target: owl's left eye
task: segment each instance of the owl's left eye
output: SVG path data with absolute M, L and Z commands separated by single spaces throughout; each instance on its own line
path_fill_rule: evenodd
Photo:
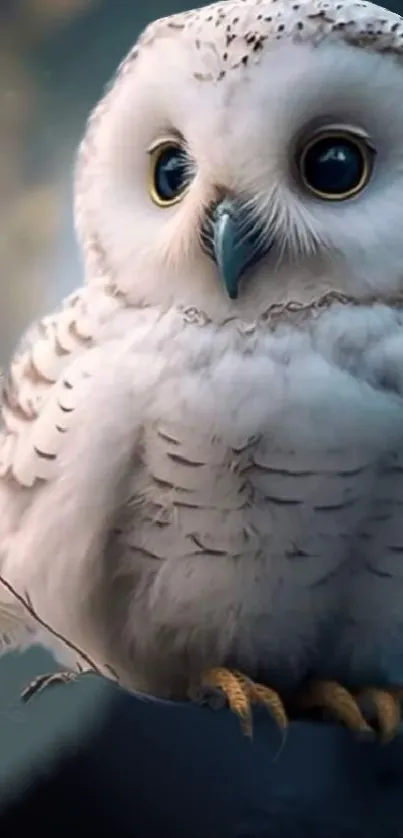
M 301 148 L 297 157 L 297 165 L 303 186 L 314 195 L 324 200 L 342 201 L 358 195 L 368 183 L 372 173 L 375 151 L 364 138 L 346 130 L 336 128 L 318 132 Z
M 160 142 L 149 150 L 150 157 L 149 186 L 150 196 L 154 203 L 161 207 L 169 207 L 181 200 L 189 184 L 189 161 L 185 151 L 181 145 L 173 140 L 166 140 Z

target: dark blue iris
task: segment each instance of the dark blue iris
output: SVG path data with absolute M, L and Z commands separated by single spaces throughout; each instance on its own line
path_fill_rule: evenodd
M 156 162 L 154 173 L 155 189 L 158 196 L 162 201 L 168 202 L 173 200 L 182 193 L 187 183 L 187 161 L 185 153 L 180 147 L 173 145 L 168 145 L 161 150 Z
M 359 186 L 362 181 L 366 166 L 366 162 L 363 151 L 357 143 L 344 137 L 328 137 L 319 139 L 310 146 L 303 158 L 303 177 L 306 185 L 316 192 L 333 197 L 342 197 L 354 192 Z

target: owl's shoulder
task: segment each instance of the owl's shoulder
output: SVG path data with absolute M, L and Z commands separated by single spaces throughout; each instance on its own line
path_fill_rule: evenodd
M 68 297 L 57 310 L 50 314 L 42 317 L 28 328 L 18 344 L 9 366 L 3 377 L 0 415 L 1 419 L 0 438 L 0 476 L 13 475 L 14 466 L 18 458 L 18 452 L 29 438 L 38 419 L 42 413 L 50 393 L 63 376 L 66 369 L 76 356 L 93 345 L 93 332 L 88 314 L 86 289 L 81 289 Z

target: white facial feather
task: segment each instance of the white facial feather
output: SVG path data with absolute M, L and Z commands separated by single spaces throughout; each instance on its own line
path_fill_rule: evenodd
M 274 302 L 296 298 L 304 301 L 329 288 L 358 295 L 394 292 L 400 288 L 403 253 L 403 205 L 400 197 L 403 186 L 403 115 L 401 99 L 403 28 L 399 17 L 369 3 L 267 2 L 227 2 L 153 23 L 121 67 L 114 85 L 93 115 L 79 156 L 76 197 L 77 226 L 85 254 L 88 282 L 100 278 L 134 303 L 196 305 L 218 320 L 234 311 L 251 317 Z M 314 199 L 297 182 L 292 168 L 296 138 L 312 125 L 330 121 L 365 130 L 377 151 L 372 181 L 357 198 L 338 203 Z M 241 194 L 264 220 L 267 237 L 276 239 L 277 248 L 260 263 L 251 280 L 245 282 L 238 302 L 229 304 L 222 293 L 214 266 L 199 248 L 199 225 L 205 209 L 219 189 Z M 195 178 L 182 202 L 167 210 L 153 205 L 147 190 L 147 147 L 171 128 L 182 133 L 195 167 Z

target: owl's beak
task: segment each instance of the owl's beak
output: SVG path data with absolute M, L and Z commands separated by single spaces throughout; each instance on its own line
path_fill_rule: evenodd
M 257 217 L 250 209 L 232 199 L 226 197 L 211 208 L 202 235 L 203 244 L 207 252 L 212 256 L 218 267 L 227 293 L 230 299 L 238 298 L 239 283 L 241 278 L 250 267 L 255 264 L 267 253 L 271 246 L 268 242 Z

